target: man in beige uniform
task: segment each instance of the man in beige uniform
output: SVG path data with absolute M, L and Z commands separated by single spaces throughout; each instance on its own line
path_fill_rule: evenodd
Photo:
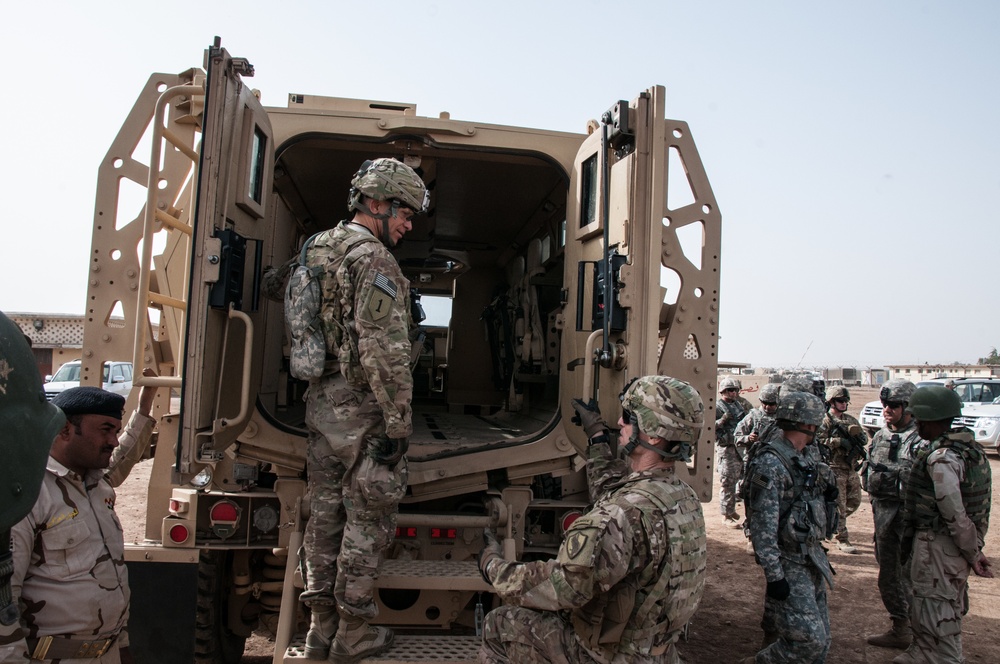
M 57 660 L 62 664 L 131 662 L 126 627 L 129 609 L 129 593 L 122 528 L 115 513 L 115 490 L 149 446 L 154 422 L 149 416 L 156 388 L 142 388 L 139 407 L 120 436 L 124 398 L 92 386 L 68 389 L 52 400 L 66 414 L 67 422 L 53 442 L 39 497 L 29 515 L 12 528 L 14 571 L 11 586 L 21 612 L 21 637 L 0 647 L 0 663 Z

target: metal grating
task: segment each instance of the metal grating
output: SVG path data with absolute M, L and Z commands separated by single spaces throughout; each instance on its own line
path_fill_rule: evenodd
M 451 664 L 475 664 L 482 639 L 476 636 L 457 636 L 444 634 L 436 635 L 403 635 L 397 634 L 390 649 L 381 655 L 360 660 L 360 664 L 411 664 L 417 662 L 447 662 Z M 286 651 L 284 658 L 285 664 L 311 662 L 304 656 L 304 635 L 296 637 Z
M 382 563 L 377 583 L 380 588 L 415 589 L 433 588 L 455 590 L 491 591 L 491 587 L 483 580 L 476 561 L 420 560 L 387 560 Z

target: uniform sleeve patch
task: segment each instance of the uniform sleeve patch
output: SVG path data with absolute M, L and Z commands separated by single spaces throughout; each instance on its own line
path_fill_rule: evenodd
M 570 560 L 574 560 L 584 551 L 588 550 L 589 537 L 588 532 L 572 532 L 566 541 L 566 548 L 567 554 Z
M 768 488 L 770 485 L 770 478 L 763 474 L 759 473 L 754 473 L 751 479 L 751 483 L 755 486 L 764 489 Z
M 377 272 L 374 279 L 373 285 L 389 296 L 390 298 L 395 299 L 397 295 L 397 291 L 396 284 L 389 278 L 385 275 L 379 272 Z

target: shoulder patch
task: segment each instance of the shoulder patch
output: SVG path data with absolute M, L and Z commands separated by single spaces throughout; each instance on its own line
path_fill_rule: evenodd
M 393 299 L 395 299 L 397 295 L 397 289 L 395 283 L 385 275 L 380 272 L 377 272 L 374 279 L 373 284 L 376 287 Z
M 589 537 L 590 531 L 578 531 L 570 534 L 566 541 L 566 546 L 567 554 L 570 560 L 575 560 L 584 551 L 588 549 Z

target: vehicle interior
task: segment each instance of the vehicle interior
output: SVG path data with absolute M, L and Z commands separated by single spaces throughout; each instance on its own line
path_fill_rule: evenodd
M 553 317 L 560 308 L 568 176 L 560 165 L 538 153 L 484 152 L 402 141 L 380 146 L 339 137 L 312 136 L 279 149 L 275 165 L 276 192 L 274 266 L 294 255 L 305 238 L 345 219 L 351 178 L 364 161 L 386 155 L 406 160 L 423 178 L 431 194 L 429 212 L 414 219 L 413 228 L 393 251 L 428 317 L 411 335 L 414 346 L 411 364 L 414 376 L 413 425 L 409 456 L 417 460 L 451 455 L 486 445 L 511 445 L 533 439 L 545 431 L 557 412 L 559 337 Z M 302 396 L 307 386 L 287 375 L 287 345 L 282 356 L 265 362 L 281 372 L 278 389 L 267 393 L 268 376 L 262 379 L 261 404 L 277 421 L 304 430 Z M 268 318 L 283 316 L 280 304 L 269 303 Z M 282 344 L 268 342 L 266 352 L 275 354 Z

